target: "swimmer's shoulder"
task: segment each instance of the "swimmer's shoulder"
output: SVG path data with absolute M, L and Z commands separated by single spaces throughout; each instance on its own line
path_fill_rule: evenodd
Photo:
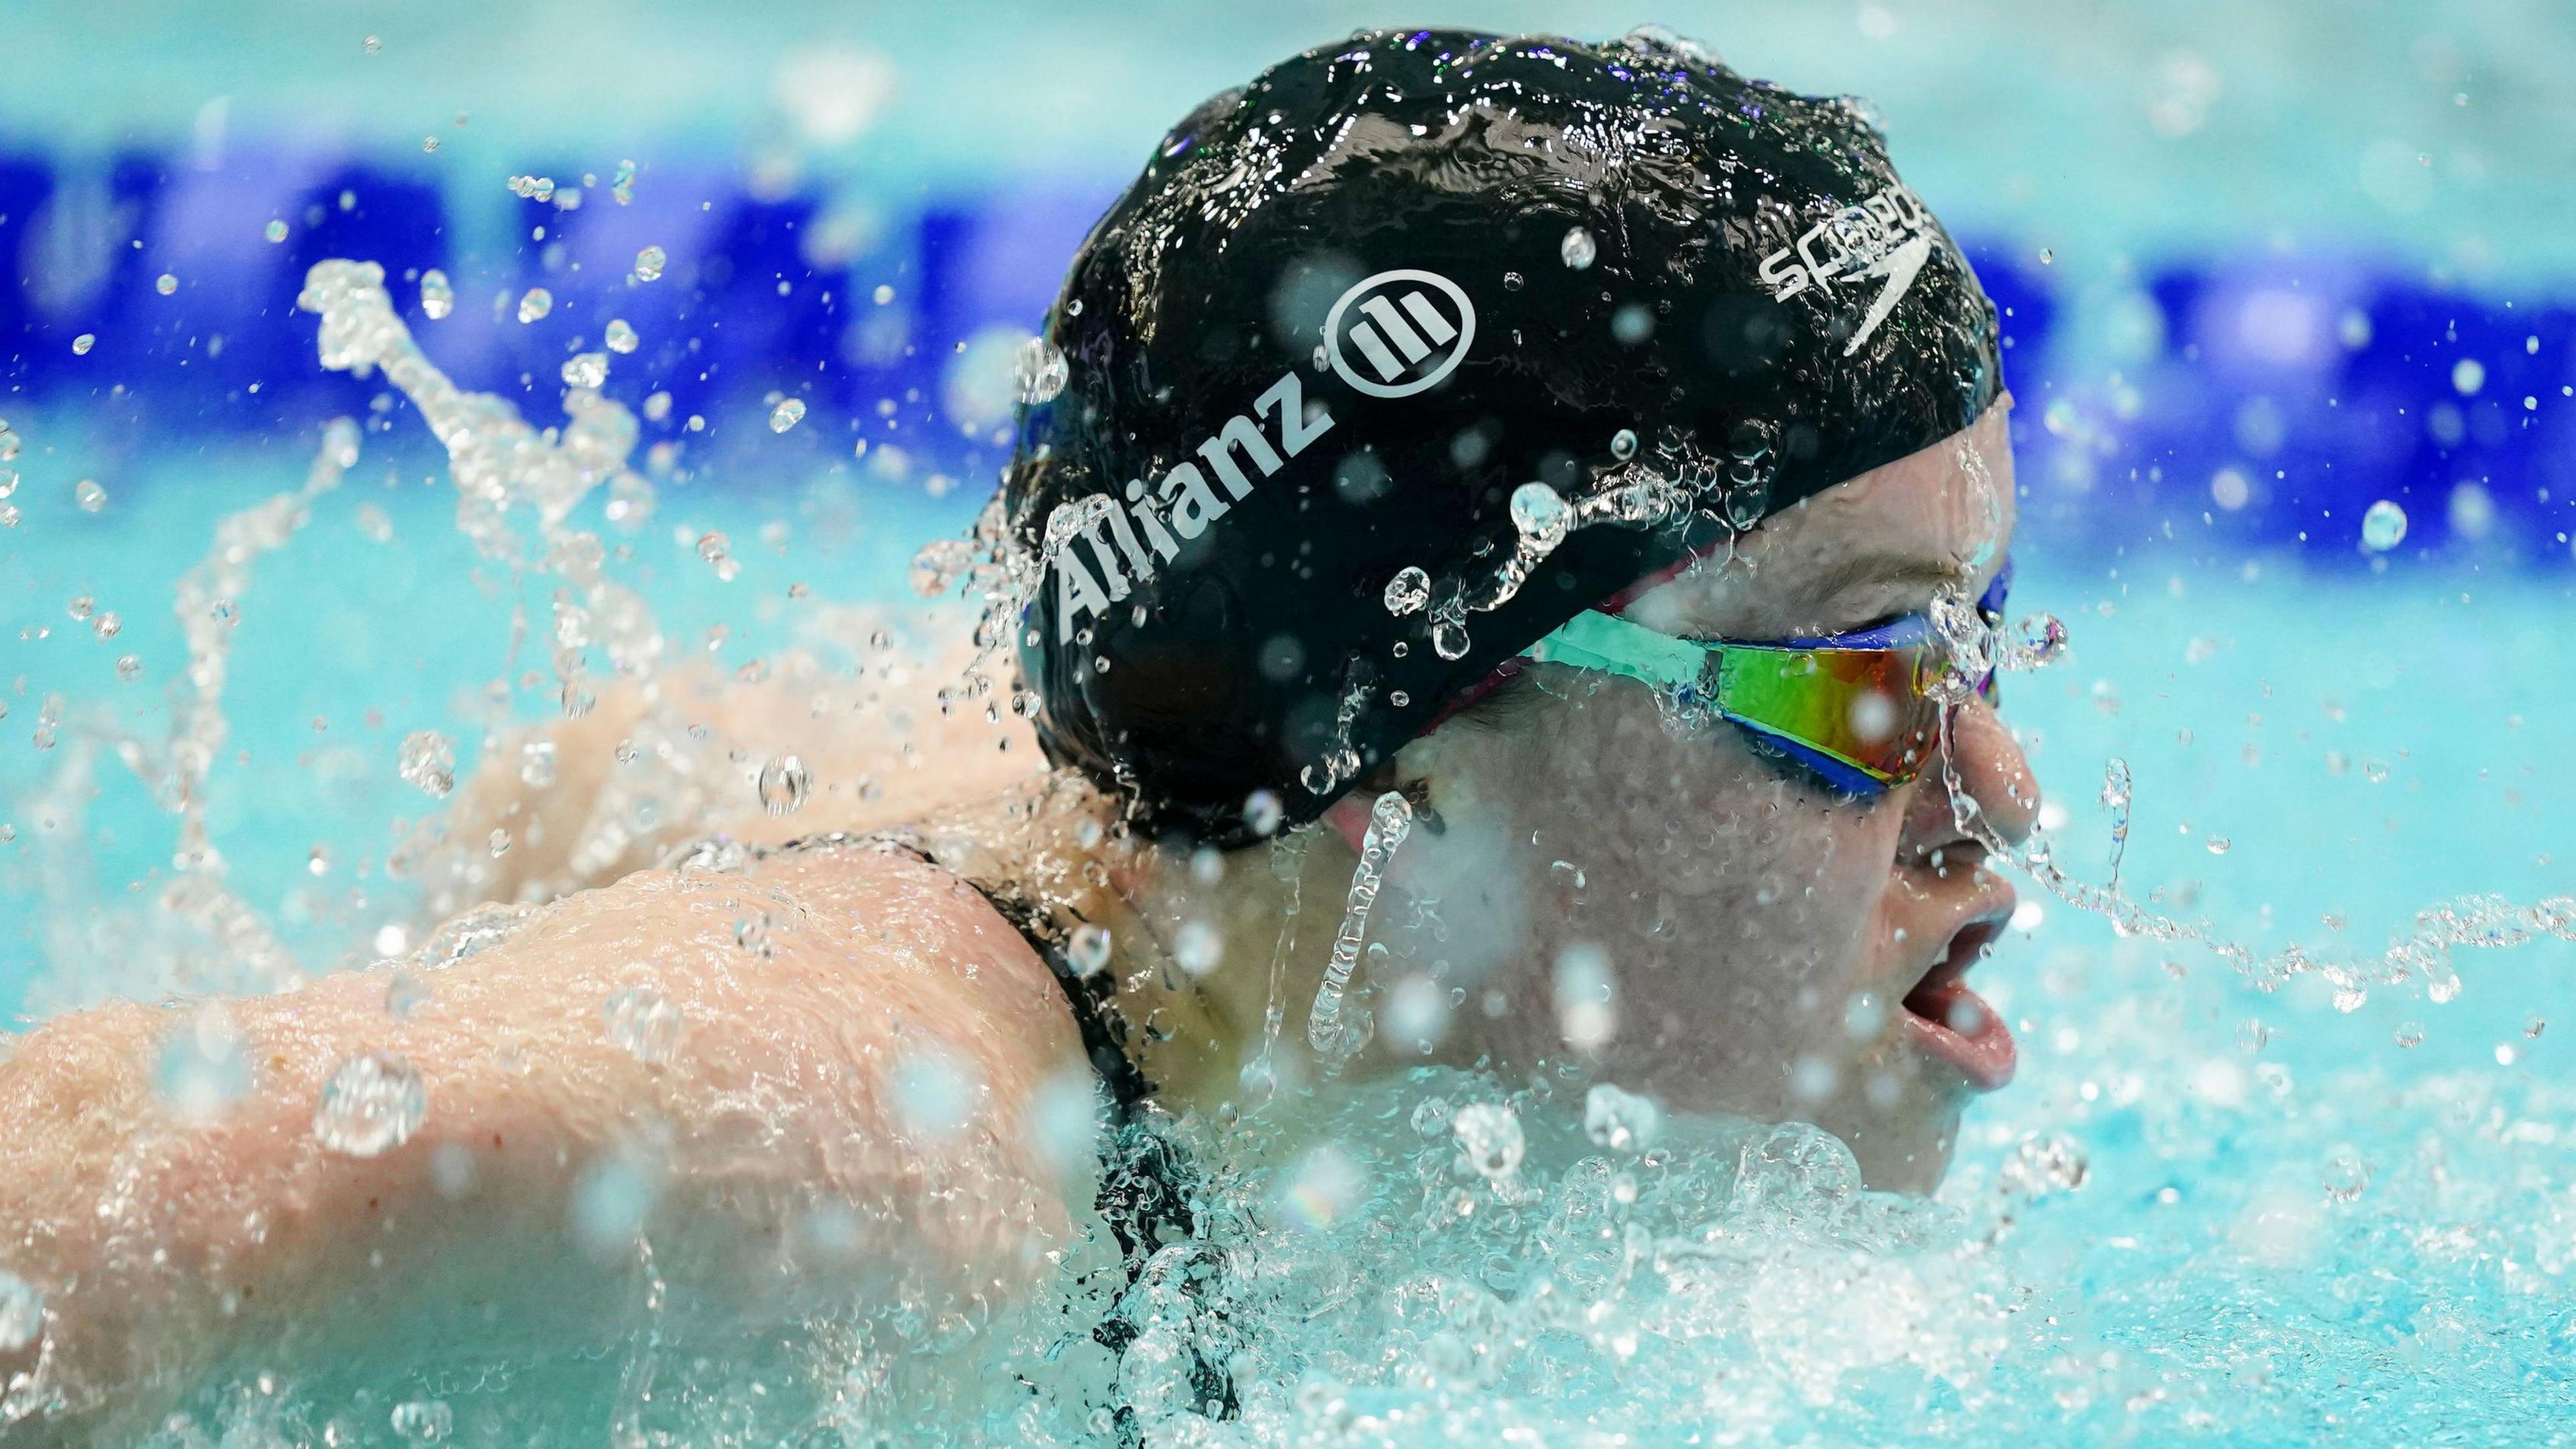
M 859 989 L 873 979 L 890 988 L 925 987 L 1008 1039 L 1025 1042 L 1034 1054 L 1055 1061 L 1080 1057 L 1079 1037 L 1064 990 L 1042 955 L 974 884 L 921 854 L 872 840 L 810 845 L 774 853 L 753 867 L 752 879 L 791 900 L 803 921 L 835 942 Z

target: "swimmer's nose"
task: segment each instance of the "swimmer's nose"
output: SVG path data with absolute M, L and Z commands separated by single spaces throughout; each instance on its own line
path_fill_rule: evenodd
M 2017 848 L 2034 830 L 2041 801 L 2037 781 L 2017 740 L 1991 705 L 1978 700 L 1960 709 L 1952 720 L 1948 747 L 1962 789 L 1997 836 Z M 1920 849 L 1936 848 L 1960 837 L 1941 772 L 1936 769 L 1922 776 L 1909 823 Z

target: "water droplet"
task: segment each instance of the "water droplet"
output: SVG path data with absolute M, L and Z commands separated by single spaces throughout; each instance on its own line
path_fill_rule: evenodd
M 138 679 L 141 673 L 139 657 L 129 654 L 120 657 L 116 663 L 116 671 L 120 681 L 131 683 Z
M 1429 599 L 1430 580 L 1426 571 L 1417 566 L 1408 566 L 1397 573 L 1384 588 L 1383 602 L 1390 614 L 1400 617 L 1419 611 Z
M 92 617 L 94 612 L 94 600 L 90 597 L 85 595 L 72 598 L 66 606 L 69 617 L 76 622 L 86 621 Z
M 972 547 L 963 539 L 936 539 L 918 550 L 910 565 L 910 583 L 915 595 L 925 598 L 937 597 L 951 588 L 971 564 L 973 557 Z
M 661 278 L 667 265 L 667 255 L 664 249 L 657 245 L 648 245 L 640 250 L 636 258 L 634 273 L 638 280 L 649 282 Z
M 1651 1099 L 1628 1092 L 1609 1083 L 1595 1083 L 1587 1092 L 1585 1108 L 1585 1133 L 1595 1145 L 1617 1151 L 1638 1152 L 1650 1147 L 1661 1131 L 1661 1108 Z
M 2474 395 L 2482 390 L 2487 371 L 2479 360 L 2472 358 L 2464 358 L 2455 363 L 2451 373 L 2451 382 L 2456 391 L 2464 396 Z
M 2367 1189 L 2372 1178 L 2367 1163 L 2350 1147 L 2334 1151 L 2325 1165 L 2324 1184 L 2327 1195 L 2335 1201 L 2348 1203 L 2357 1200 Z
M 1487 1180 L 1498 1182 L 1514 1175 L 1526 1151 L 1524 1132 L 1516 1114 L 1507 1106 L 1489 1103 L 1472 1103 L 1456 1109 L 1451 1126 L 1469 1165 Z
M 532 323 L 544 318 L 551 312 L 554 300 L 550 291 L 541 287 L 528 289 L 519 301 L 516 313 L 518 321 L 524 324 Z
M 2408 1022 L 2400 1025 L 2394 1034 L 2394 1041 L 2400 1048 L 2411 1049 L 2421 1044 L 2425 1036 L 2424 1028 L 2418 1023 Z
M 518 774 L 523 784 L 536 789 L 551 787 L 557 780 L 557 748 L 550 740 L 531 740 L 522 745 Z
M 769 415 L 768 424 L 772 432 L 783 434 L 797 425 L 806 414 L 807 406 L 801 399 L 790 397 L 779 402 Z
M 266 240 L 273 244 L 283 242 L 288 234 L 288 225 L 281 219 L 273 219 L 265 226 L 264 233 Z
M 1042 404 L 1053 400 L 1061 394 L 1069 378 L 1069 361 L 1045 336 L 1032 336 L 1022 346 L 1017 357 L 1017 379 L 1019 400 L 1025 404 Z
M 444 318 L 454 309 L 454 294 L 448 277 L 439 269 L 430 269 L 423 273 L 420 280 L 420 307 L 425 316 L 432 320 Z
M 604 1026 L 611 1041 L 638 1061 L 650 1064 L 668 1060 L 678 1042 L 684 1022 L 680 1009 L 650 987 L 638 986 L 621 990 L 609 997 L 603 1008 Z
M 86 356 L 93 348 L 96 341 L 95 335 L 91 333 L 81 333 L 72 340 L 71 348 L 75 355 Z
M 1471 643 L 1469 632 L 1461 619 L 1440 618 L 1433 623 L 1432 640 L 1435 653 L 1445 660 L 1455 660 L 1463 657 L 1469 650 Z
M 769 761 L 760 772 L 757 781 L 757 794 L 768 814 L 782 816 L 794 812 L 805 802 L 810 788 L 809 772 L 799 756 L 790 753 Z
M 2032 1198 L 2081 1189 L 2089 1179 L 2089 1157 L 2082 1143 L 2069 1135 L 2053 1132 L 2022 1141 L 1997 1172 L 1999 1185 L 2019 1197 Z
M 34 1343 L 42 1329 L 45 1305 L 43 1295 L 32 1285 L 5 1270 L 0 1270 L 0 1351 L 16 1351 Z
M 1184 922 L 1173 937 L 1174 960 L 1192 977 L 1204 976 L 1214 969 L 1222 957 L 1223 942 L 1215 928 L 1206 921 Z
M 2232 847 L 2232 842 L 2228 837 L 2213 836 L 2206 841 L 2206 848 L 2211 855 L 2225 855 Z
M 155 289 L 161 295 L 165 296 L 172 295 L 177 290 L 178 280 L 173 274 L 165 272 L 157 277 L 155 283 Z
M 433 134 L 423 136 L 421 148 L 424 153 L 436 153 L 440 148 L 441 142 L 437 136 Z
M 614 318 L 607 324 L 604 337 L 605 346 L 611 351 L 622 354 L 630 354 L 637 350 L 640 339 L 633 327 L 624 318 Z
M 739 574 L 739 563 L 730 556 L 728 536 L 720 531 L 711 531 L 698 538 L 696 550 L 700 558 L 712 567 L 721 581 L 730 582 Z
M 1636 433 L 1632 430 L 1623 428 L 1615 433 L 1611 441 L 1611 450 L 1614 458 L 1623 461 L 1633 458 L 1637 450 L 1639 441 Z
M 355 1157 L 373 1157 L 403 1144 L 420 1128 L 427 1114 L 427 1092 L 420 1074 L 399 1056 L 368 1051 L 344 1060 L 324 1085 L 313 1123 L 313 1135 L 326 1149 Z
M 2053 264 L 2053 249 L 2047 248 L 2041 248 L 2038 257 L 2040 263 L 2044 266 Z
M 82 479 L 75 485 L 75 502 L 82 511 L 95 515 L 103 510 L 108 496 L 106 490 L 94 480 Z
M 1565 266 L 1577 270 L 1588 269 L 1596 261 L 1599 246 L 1592 233 L 1582 226 L 1574 226 L 1565 233 L 1560 243 L 1560 256 Z
M 1563 529 L 1568 519 L 1568 504 L 1550 485 L 1538 480 L 1520 484 L 1511 496 L 1509 510 L 1515 526 L 1524 537 L 1541 536 Z
M 411 733 L 402 742 L 398 758 L 398 773 L 404 781 L 434 797 L 444 798 L 453 790 L 455 761 L 453 743 L 448 737 L 435 731 L 422 730 Z
M 523 198 L 541 201 L 552 200 L 556 187 L 552 178 L 527 175 L 513 175 L 508 180 L 509 189 L 515 194 Z
M 453 1415 L 449 1405 L 440 1399 L 412 1400 L 398 1405 L 390 1413 L 390 1425 L 404 1440 L 414 1443 L 432 1443 L 447 1439 L 453 1430 Z
M 1524 282 L 1523 275 L 1516 271 L 1506 271 L 1502 277 L 1502 284 L 1506 291 L 1517 292 L 1522 289 Z
M 121 616 L 112 610 L 100 613 L 92 623 L 92 633 L 102 642 L 116 637 L 121 630 Z
M 637 172 L 636 163 L 628 159 L 620 161 L 612 178 L 611 195 L 618 205 L 632 204 L 633 188 Z
M 1256 836 L 1266 838 L 1276 833 L 1284 817 L 1282 803 L 1278 795 L 1266 789 L 1255 791 L 1247 798 L 1243 813 L 1246 824 Z
M 1112 952 L 1113 941 L 1109 929 L 1097 925 L 1085 924 L 1074 929 L 1067 942 L 1066 957 L 1079 976 L 1090 977 L 1107 966 Z
M 2408 518 L 2402 507 L 2393 501 L 2382 499 L 2371 504 L 2364 516 L 2362 527 L 2362 541 L 2365 549 L 2374 552 L 2384 552 L 2394 548 L 2404 539 L 2408 526 Z
M 604 385 L 608 374 L 608 357 L 603 352 L 585 352 L 576 354 L 567 360 L 561 368 L 561 377 L 566 385 L 578 388 L 596 389 Z

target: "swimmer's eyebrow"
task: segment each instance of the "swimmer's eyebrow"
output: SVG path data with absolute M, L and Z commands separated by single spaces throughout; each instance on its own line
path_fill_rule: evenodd
M 1967 572 L 1954 561 L 1908 552 L 1890 551 L 1848 556 L 1834 562 L 1808 578 L 1802 592 L 1811 605 L 1820 607 L 1862 586 L 1894 586 L 1919 587 L 1927 594 L 1961 582 Z

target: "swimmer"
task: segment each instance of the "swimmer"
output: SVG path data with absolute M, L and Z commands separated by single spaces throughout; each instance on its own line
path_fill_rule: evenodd
M 124 1002 L 47 1022 L 0 1065 L 0 1267 L 42 1298 L 41 1331 L 0 1354 L 10 1416 L 72 1435 L 137 1423 L 216 1367 L 352 1350 L 409 1366 L 584 1343 L 633 1318 L 638 1270 L 673 1308 L 657 1334 L 775 1321 L 858 1286 L 988 1304 L 1029 1290 L 1103 1211 L 1186 1213 L 1186 1193 L 1104 1192 L 1125 1168 L 1082 1160 L 1094 1106 L 1128 1120 L 1227 1102 L 1292 1116 L 1353 1082 L 1433 1061 L 1524 1079 L 1553 1063 L 1685 1112 L 1815 1122 L 1847 1142 L 1872 1187 L 1925 1193 L 1942 1177 L 1965 1103 L 2011 1078 L 2013 1037 L 1966 981 L 2014 908 L 1988 853 L 2031 829 L 2038 789 L 1996 706 L 1981 639 L 2000 617 L 2015 503 L 1994 309 L 1861 110 L 1745 80 L 1696 47 L 1412 31 L 1366 33 L 1287 61 L 1186 117 L 1082 247 L 1046 327 L 1065 381 L 1031 404 L 984 540 L 1014 591 L 999 633 L 1050 769 L 890 818 L 796 819 L 804 839 L 734 838 L 552 901 L 489 943 L 452 931 L 432 964 L 325 975 L 277 995 L 166 1009 Z M 247 1066 L 243 1089 L 209 1106 L 158 1089 L 174 1053 L 220 1048 Z M 610 735 L 581 720 L 554 733 L 566 776 L 598 775 Z

